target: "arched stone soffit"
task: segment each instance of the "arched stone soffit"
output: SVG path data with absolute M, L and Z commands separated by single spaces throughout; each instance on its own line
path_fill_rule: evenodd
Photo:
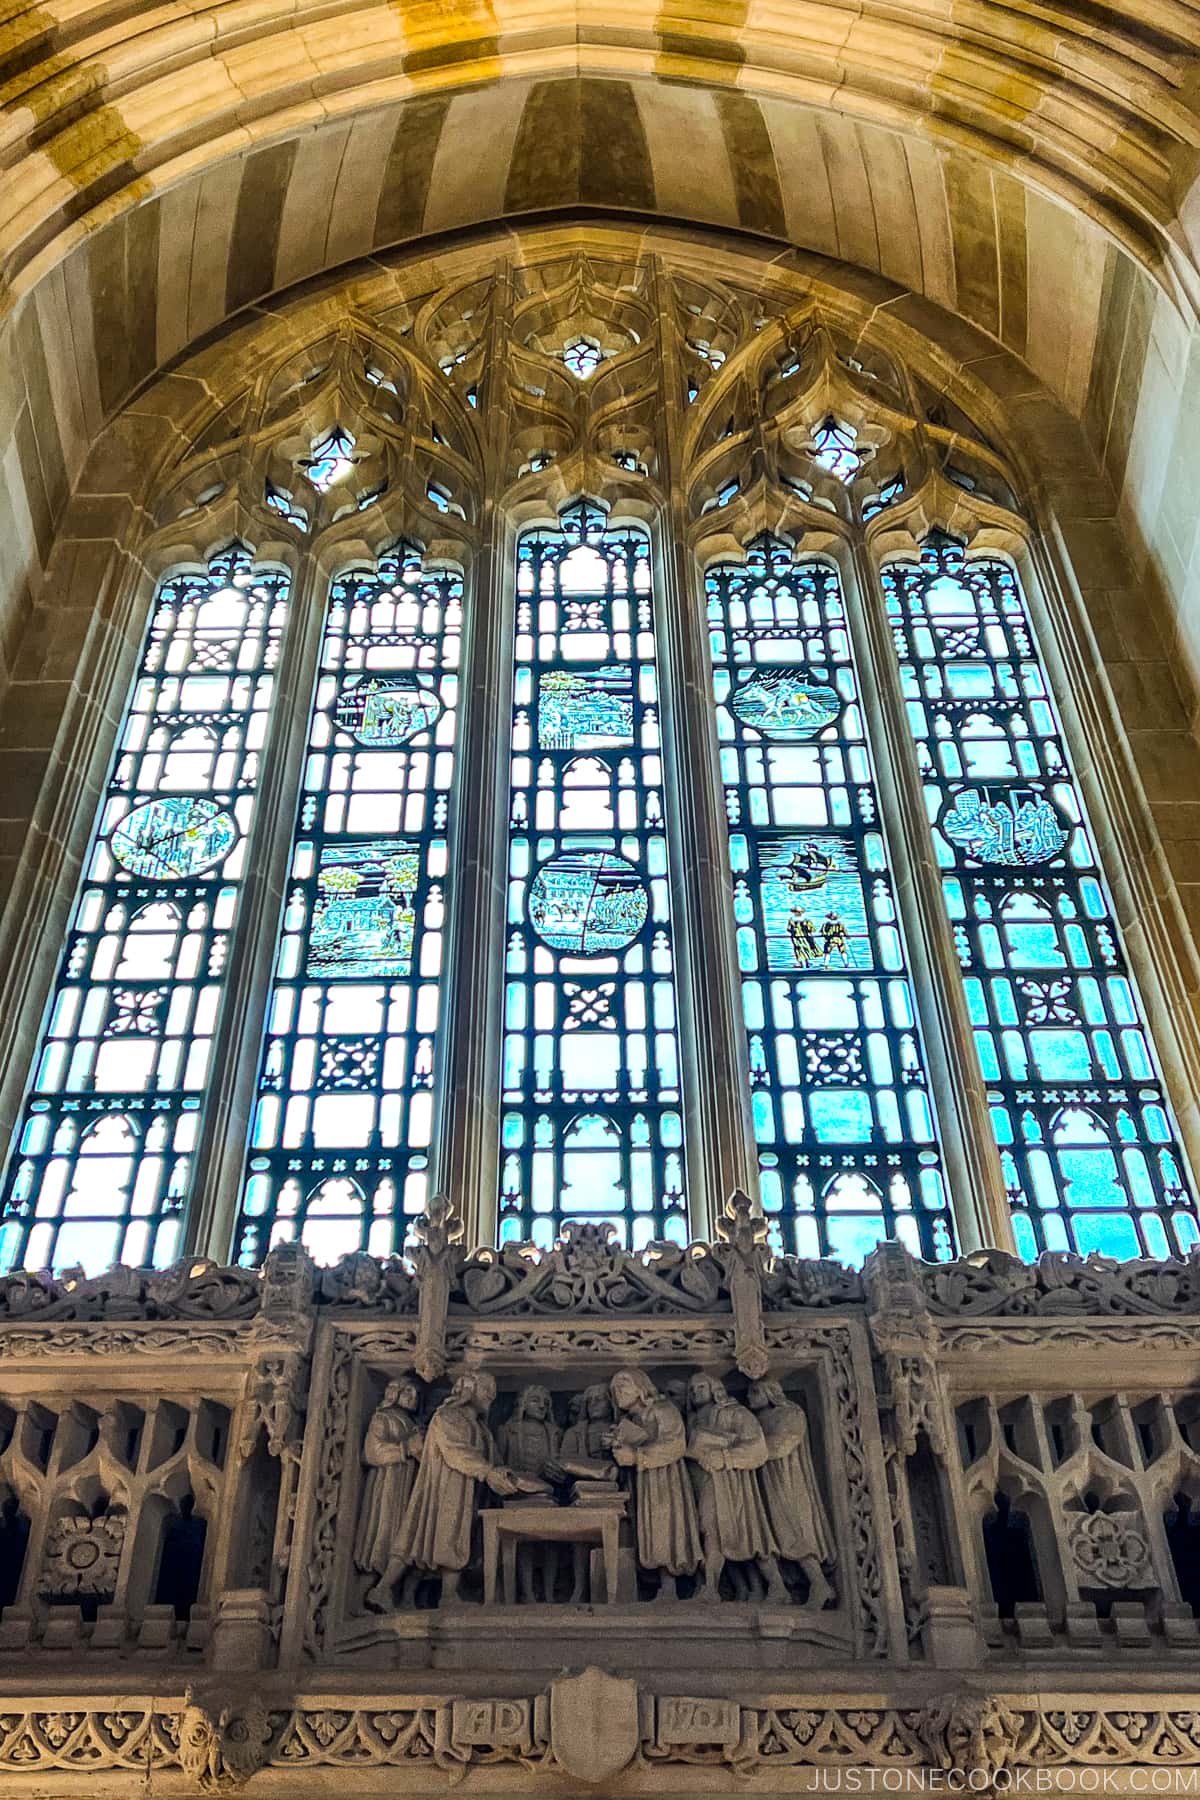
M 479 225 L 589 208 L 736 230 L 856 265 L 957 313 L 1024 359 L 1076 416 L 1085 409 L 1101 321 L 1136 286 L 1147 304 L 1191 311 L 1180 269 L 1162 232 L 1100 203 L 1072 180 L 1059 198 L 1033 180 L 1047 172 L 977 132 L 957 145 L 946 137 L 728 88 L 638 78 L 505 78 L 486 86 L 437 93 L 329 118 L 346 94 L 292 108 L 285 131 L 278 113 L 225 121 L 215 98 L 190 100 L 157 142 L 167 159 L 157 165 L 109 108 L 105 140 L 78 170 L 51 166 L 52 136 L 0 181 L 0 247 L 7 252 L 7 305 L 29 313 L 47 361 L 68 477 L 100 425 L 158 368 L 261 297 L 386 248 Z M 118 142 L 130 153 L 105 176 L 98 173 Z
M 771 211 L 763 163 L 769 147 L 828 163 L 854 135 L 837 131 L 822 145 L 818 108 L 842 126 L 875 125 L 1027 172 L 1032 185 L 1075 203 L 1141 257 L 1162 262 L 1189 249 L 1190 193 L 1200 167 L 1195 71 L 1200 12 L 1195 0 L 1023 4 L 1021 0 L 954 0 L 937 7 L 894 8 L 881 0 L 792 0 L 785 9 L 753 0 L 663 0 L 660 5 L 594 9 L 586 1 L 428 0 L 222 0 L 201 9 L 45 0 L 10 12 L 0 43 L 0 101 L 9 113 L 0 148 L 5 200 L 0 249 L 5 278 L 75 221 L 99 222 L 111 205 L 127 206 L 232 153 L 270 144 L 281 187 L 289 139 L 357 128 L 353 151 L 370 159 L 378 137 L 406 168 L 410 190 L 420 186 L 420 161 L 438 138 L 459 145 L 490 193 L 492 217 L 520 204 L 498 205 L 497 179 L 549 187 L 600 185 L 603 204 L 622 204 L 621 191 L 700 179 L 706 138 L 723 139 L 762 208 Z M 782 122 L 788 101 L 808 108 L 807 126 Z M 404 105 L 412 152 L 392 144 Z

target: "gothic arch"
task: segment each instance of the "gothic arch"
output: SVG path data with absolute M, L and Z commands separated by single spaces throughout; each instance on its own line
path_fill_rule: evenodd
M 1101 626 L 1112 594 L 1088 578 L 1093 492 L 1080 482 L 1081 433 L 1011 357 L 937 309 L 823 262 L 772 259 L 744 241 L 713 242 L 597 225 L 542 227 L 522 235 L 516 262 L 509 236 L 452 244 L 434 259 L 398 253 L 247 314 L 147 387 L 103 432 L 68 508 L 51 567 L 54 607 L 39 607 L 26 643 L 36 656 L 53 621 L 56 665 L 72 672 L 69 691 L 35 678 L 27 691 L 43 718 L 56 709 L 56 749 L 20 859 L 6 928 L 10 968 L 21 971 L 59 933 L 109 747 L 101 722 L 129 676 L 150 579 L 182 563 L 197 567 L 234 534 L 250 543 L 257 561 L 299 571 L 301 610 L 311 605 L 304 544 L 314 535 L 317 570 L 330 571 L 401 537 L 421 539 L 427 565 L 467 567 L 481 553 L 501 553 L 519 524 L 549 520 L 575 494 L 601 495 L 617 517 L 660 518 L 676 536 L 664 579 L 688 592 L 688 548 L 702 567 L 766 531 L 833 556 L 851 586 L 887 559 L 908 556 L 932 528 L 950 531 L 1020 567 L 1074 733 L 1129 949 L 1151 1000 L 1184 1131 L 1190 1133 L 1196 1031 L 1187 1000 L 1195 955 L 1130 755 L 1163 755 L 1163 745 L 1125 736 L 1087 628 Z M 830 419 L 848 424 L 881 509 L 865 512 L 865 539 L 846 534 L 841 484 L 816 453 Z M 509 372 L 501 467 L 473 400 L 497 325 L 491 281 L 503 295 Z M 649 344 L 659 331 L 692 403 L 678 425 L 679 466 L 663 465 Z M 344 485 L 299 499 L 305 469 L 335 426 L 349 431 L 352 452 Z M 245 1048 L 261 1020 L 261 1002 L 243 1012 L 227 1066 L 244 1071 L 222 1094 L 232 1146 L 246 1120 Z M 586 388 L 544 353 L 549 320 L 563 337 L 581 336 L 599 359 Z M 961 1131 L 956 1178 L 977 1196 L 996 1183 L 979 1132 Z M 469 1139 L 449 1130 L 448 1187 L 478 1192 Z M 13 1048 L 28 1042 L 41 1001 L 36 981 L 12 996 Z M 738 1151 L 715 1147 L 706 1183 L 714 1194 L 745 1178 Z M 500 493 L 508 521 L 499 539 L 487 524 L 486 495 Z M 264 918 L 275 903 L 268 884 L 251 885 L 247 906 Z M 974 1237 L 1000 1235 L 987 1203 L 979 1200 Z M 293 776 L 267 798 L 278 816 L 290 812 Z M 302 703 L 277 726 L 299 749 Z M 1110 656 L 1109 679 L 1123 681 L 1122 657 Z M 1174 687 L 1164 655 L 1156 678 Z

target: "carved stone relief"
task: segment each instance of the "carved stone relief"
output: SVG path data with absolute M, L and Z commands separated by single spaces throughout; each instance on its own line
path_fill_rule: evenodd
M 743 1404 L 707 1373 L 664 1378 L 660 1386 L 642 1369 L 626 1368 L 576 1394 L 557 1395 L 542 1383 L 526 1384 L 500 1403 L 506 1415 L 493 1433 L 488 1418 L 496 1408 L 496 1382 L 485 1372 L 457 1376 L 445 1398 L 425 1398 L 412 1375 L 391 1378 L 366 1427 L 354 1552 L 355 1570 L 378 1577 L 362 1598 L 370 1609 L 452 1604 L 482 1592 L 511 1603 L 635 1600 L 639 1583 L 646 1598 L 722 1600 L 791 1605 L 799 1592 L 814 1613 L 833 1601 L 837 1549 L 811 1450 L 806 1410 L 775 1381 L 752 1384 Z

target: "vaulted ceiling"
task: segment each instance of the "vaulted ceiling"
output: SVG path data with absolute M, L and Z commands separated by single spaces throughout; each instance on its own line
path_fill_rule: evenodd
M 272 178 L 281 195 L 303 144 L 323 135 L 339 149 L 319 159 L 325 179 L 307 197 L 318 212 L 338 193 L 325 165 L 350 163 L 338 178 L 356 193 L 354 161 L 369 186 L 384 144 L 397 182 L 391 225 L 410 228 L 415 203 L 436 176 L 455 198 L 434 204 L 448 218 L 462 212 L 466 189 L 476 185 L 493 217 L 579 198 L 686 216 L 720 216 L 727 194 L 704 188 L 711 138 L 728 151 L 739 217 L 753 229 L 794 237 L 797 207 L 819 215 L 826 186 L 854 179 L 859 161 L 877 205 L 930 206 L 929 186 L 909 166 L 942 151 L 949 212 L 986 237 L 979 200 L 989 164 L 1075 206 L 1142 260 L 1186 286 L 1200 233 L 1198 76 L 1200 6 L 1193 0 L 1009 0 L 606 0 L 165 0 L 49 0 L 7 7 L 1 28 L 0 265 L 6 285 L 121 209 L 256 146 L 273 146 Z M 916 150 L 898 153 L 884 132 L 899 132 Z

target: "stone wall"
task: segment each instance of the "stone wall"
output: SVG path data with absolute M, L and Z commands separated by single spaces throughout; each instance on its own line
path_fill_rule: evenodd
M 1200 1395 L 1195 1378 L 1200 1266 L 1047 1256 L 1031 1268 L 997 1252 L 932 1266 L 883 1244 L 862 1271 L 769 1255 L 747 1203 L 735 1196 L 714 1244 L 625 1253 L 596 1225 L 571 1223 L 554 1249 L 466 1250 L 452 1211 L 421 1221 L 411 1261 L 353 1256 L 322 1270 L 293 1245 L 275 1249 L 261 1273 L 194 1265 L 86 1279 L 13 1276 L 0 1283 L 0 1682 L 0 1767 L 15 1791 L 150 1771 L 168 1788 L 277 1787 L 300 1772 L 366 1791 L 432 1792 L 507 1764 L 518 1787 L 571 1779 L 598 1789 L 625 1770 L 623 1792 L 676 1791 L 681 1767 L 781 1793 L 819 1769 L 886 1768 L 899 1788 L 931 1766 L 989 1785 L 1014 1768 L 1042 1769 L 1047 1787 L 1083 1769 L 1200 1766 L 1200 1717 L 1189 1694 L 1200 1649 Z

